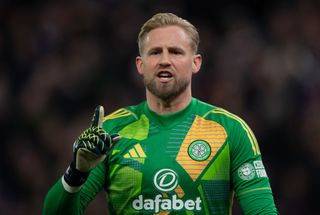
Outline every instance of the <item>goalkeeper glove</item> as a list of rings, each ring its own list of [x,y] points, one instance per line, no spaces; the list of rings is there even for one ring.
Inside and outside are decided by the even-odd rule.
[[[82,185],[86,180],[89,175],[90,171],[94,168],[106,158],[106,154],[109,148],[120,140],[120,135],[116,134],[109,135],[102,127],[102,123],[104,116],[104,110],[103,106],[97,106],[93,115],[91,127],[85,130],[74,143],[73,148],[73,160],[64,175],[63,179],[69,186],[74,187],[78,187]]]

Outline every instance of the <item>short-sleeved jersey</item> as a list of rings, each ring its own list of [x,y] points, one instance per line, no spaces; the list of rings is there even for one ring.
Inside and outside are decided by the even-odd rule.
[[[120,109],[105,117],[103,127],[107,132],[120,134],[122,138],[110,151],[105,161],[92,171],[87,181],[80,192],[78,211],[82,211],[100,189],[104,187],[108,196],[110,214],[187,214],[230,214],[235,192],[244,214],[253,214],[276,213],[276,211],[268,178],[262,162],[259,148],[255,136],[245,122],[237,116],[226,111],[193,98],[190,104],[178,113],[159,115],[149,109],[147,103],[143,102],[138,105]]]

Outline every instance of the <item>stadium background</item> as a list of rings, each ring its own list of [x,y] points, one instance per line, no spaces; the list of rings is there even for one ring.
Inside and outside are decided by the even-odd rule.
[[[196,1],[170,0],[165,1],[151,0],[94,0],[44,1],[0,0],[0,119],[1,141],[0,214],[12,215],[27,214],[40,214],[44,195],[65,170],[71,158],[72,142],[89,123],[96,104],[103,104],[108,113],[121,106],[134,104],[144,99],[144,88],[135,70],[134,60],[137,53],[136,36],[142,23],[156,12],[173,12],[188,19],[198,27],[201,37],[200,52],[205,60],[200,73],[194,77],[194,96],[235,113],[247,121],[256,135],[263,155],[264,163],[270,177],[276,203],[281,214],[316,214],[320,209],[319,198],[320,184],[320,36],[320,2],[315,0],[270,1],[230,0]],[[106,214],[105,196],[101,193],[89,207],[86,214]],[[240,214],[237,203],[234,208],[235,214]]]

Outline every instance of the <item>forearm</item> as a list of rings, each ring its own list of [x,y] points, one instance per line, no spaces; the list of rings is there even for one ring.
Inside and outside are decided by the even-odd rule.
[[[109,147],[120,139],[120,135],[116,134],[109,135],[102,127],[102,121],[104,117],[104,110],[102,106],[98,106],[95,111],[92,121],[91,127],[85,130],[76,140],[73,147],[73,159],[62,179],[59,180],[49,191],[44,201],[43,215],[60,214],[77,215],[82,214],[87,206],[102,188],[105,180],[105,165],[102,163],[106,156]]]
[[[43,210],[43,215],[55,215],[62,214],[75,215],[82,214],[81,208],[80,205],[80,192],[71,193],[66,191],[63,186],[62,184],[62,180],[60,179],[50,190],[46,196],[45,198]]]
[[[251,192],[249,191],[239,195],[238,197],[239,203],[243,212],[243,214],[247,215],[251,215],[262,214],[262,215],[269,214],[278,214],[274,201],[271,189],[267,189],[265,190],[261,190],[257,191],[253,190]]]

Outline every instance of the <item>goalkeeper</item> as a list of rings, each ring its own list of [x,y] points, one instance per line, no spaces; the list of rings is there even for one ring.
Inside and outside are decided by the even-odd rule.
[[[142,76],[146,89],[146,100],[139,104],[119,109],[105,117],[103,106],[98,106],[95,110],[91,126],[80,135],[73,144],[73,158],[67,170],[46,195],[43,208],[43,214],[83,214],[88,205],[103,188],[106,192],[108,201],[107,207],[110,214],[177,214],[222,215],[231,214],[234,195],[238,200],[244,214],[277,214],[269,179],[263,164],[261,153],[255,136],[246,123],[239,117],[223,109],[203,102],[193,97],[191,91],[191,77],[201,69],[202,57],[198,52],[199,36],[195,27],[189,22],[171,13],[160,13],[155,15],[142,26],[138,39],[140,56],[136,58],[137,71]]]

